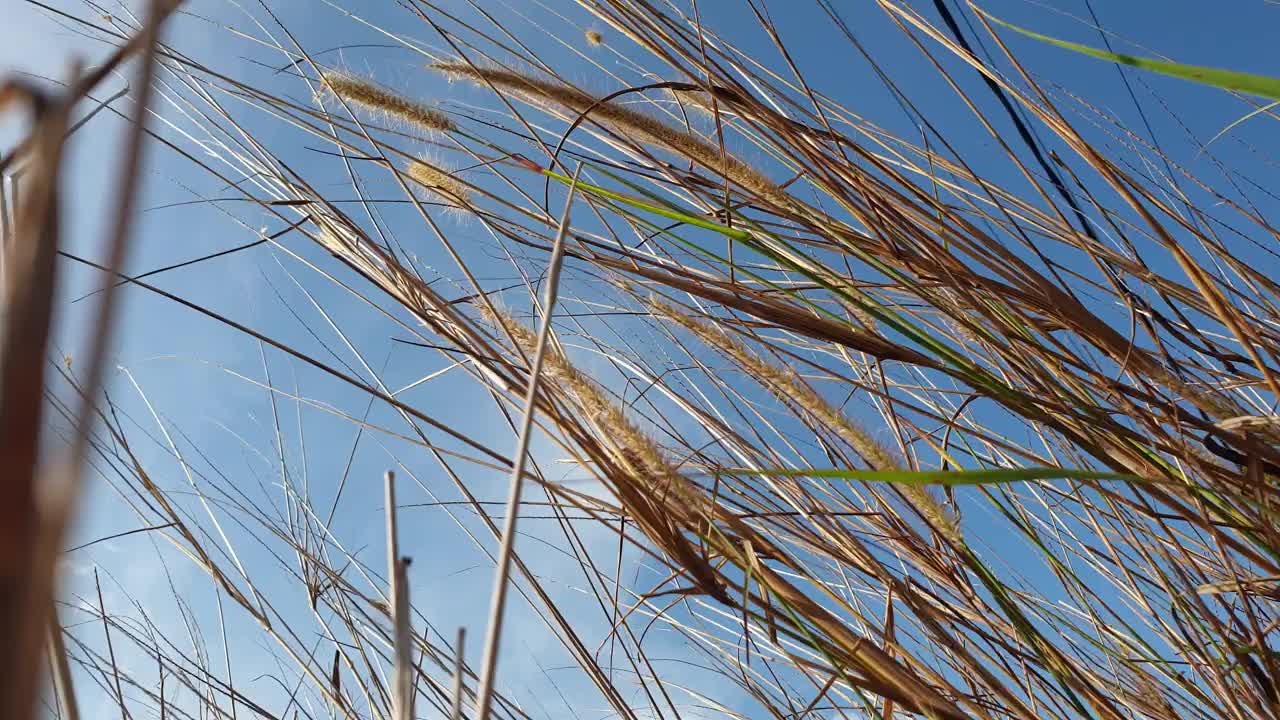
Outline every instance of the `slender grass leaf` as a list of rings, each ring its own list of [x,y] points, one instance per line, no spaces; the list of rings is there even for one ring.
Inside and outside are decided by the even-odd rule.
[[[1280,78],[1233,71],[1216,68],[1178,63],[1107,51],[1037,33],[1006,22],[979,10],[987,18],[1000,25],[1032,38],[1089,56],[1220,88],[1280,100]]]
[[[728,471],[737,474],[751,474],[769,476],[779,476],[833,478],[912,485],[983,485],[1054,479],[1141,481],[1137,476],[1096,471],[1047,467],[1029,467],[951,471],[885,471],[831,468],[785,469],[735,469]]]
[[[1197,153],[1197,159],[1208,147],[1208,146],[1236,127],[1248,120],[1258,115],[1271,110],[1280,105],[1280,101],[1275,101],[1259,107],[1229,124],[1203,145]]]

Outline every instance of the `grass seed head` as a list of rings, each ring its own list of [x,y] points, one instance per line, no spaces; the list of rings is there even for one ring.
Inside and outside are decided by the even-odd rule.
[[[672,126],[653,116],[613,103],[597,103],[597,98],[562,83],[548,81],[508,70],[493,68],[479,68],[463,63],[437,63],[430,67],[453,79],[467,80],[481,87],[490,87],[543,109],[563,108],[576,113],[591,111],[591,118],[609,126],[626,136],[682,155],[722,175],[738,185],[775,204],[785,204],[787,197],[785,192],[758,170],[691,132]]]
[[[415,182],[430,190],[438,197],[454,206],[469,205],[473,193],[469,187],[435,165],[423,160],[417,160],[409,164],[406,172]]]
[[[848,444],[875,470],[900,470],[904,467],[893,452],[805,383],[793,369],[771,362],[757,354],[738,339],[716,329],[709,323],[656,300],[649,303],[653,312],[682,326],[706,345],[716,349],[733,361],[772,394],[784,403],[794,404],[823,424]],[[901,483],[896,485],[903,494],[932,526],[953,542],[960,543],[959,522],[926,487]]]
[[[426,132],[448,132],[455,129],[453,122],[446,114],[386,90],[367,80],[336,72],[322,74],[323,85],[336,96],[365,109],[390,115]]]

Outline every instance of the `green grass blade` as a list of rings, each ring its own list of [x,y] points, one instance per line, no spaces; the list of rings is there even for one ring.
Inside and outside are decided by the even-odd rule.
[[[1059,479],[1141,481],[1137,476],[1097,471],[1046,467],[1029,467],[950,471],[886,471],[828,468],[784,469],[734,469],[727,471],[737,474],[823,478],[832,478],[913,485],[948,485],[953,486],[1003,484],[1039,480]]]
[[[750,234],[744,231],[731,228],[699,217],[647,202],[611,190],[587,183],[580,182],[579,187],[590,194],[620,202],[635,208],[647,211],[665,218],[715,232],[737,240],[751,240]],[[542,169],[542,174],[566,184],[572,179],[567,176],[550,170]]]
[[[1089,56],[1220,88],[1280,100],[1280,78],[1159,60],[1120,53],[1111,52],[1037,33],[1006,22],[980,10],[985,17],[1002,26],[1032,38]]]

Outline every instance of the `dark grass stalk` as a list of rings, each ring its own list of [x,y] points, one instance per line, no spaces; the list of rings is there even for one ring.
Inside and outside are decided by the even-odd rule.
[[[47,546],[59,541],[42,527],[36,499],[38,472],[37,458],[44,407],[41,394],[45,379],[45,357],[53,317],[52,296],[55,273],[54,254],[60,240],[60,216],[59,187],[64,133],[70,108],[36,90],[14,81],[0,83],[0,111],[20,102],[33,108],[36,121],[27,146],[32,154],[27,190],[21,203],[14,197],[17,215],[15,235],[7,252],[3,292],[5,323],[3,345],[0,349],[0,393],[0,458],[4,458],[9,479],[4,485],[0,570],[0,652],[5,653],[10,670],[0,681],[0,714],[17,718],[30,717],[35,707],[39,659],[46,649],[63,695],[70,696],[70,676],[60,644],[46,645],[51,635],[61,635],[61,626],[52,626],[52,549]]]

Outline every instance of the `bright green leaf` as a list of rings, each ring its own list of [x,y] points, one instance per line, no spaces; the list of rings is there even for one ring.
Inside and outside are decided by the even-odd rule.
[[[1058,39],[1028,30],[1003,21],[979,10],[987,18],[1000,25],[1032,38],[1093,57],[1234,91],[1280,100],[1280,79],[1272,77],[1152,59],[1102,50],[1076,43]]]
[[[1136,476],[1104,472],[1046,467],[1029,467],[974,470],[944,471],[879,471],[873,470],[812,468],[795,470],[785,469],[765,469],[761,470],[735,469],[727,471],[737,474],[826,478],[833,478],[913,485],[974,485],[997,484],[1038,480],[1059,479],[1140,481]]]

